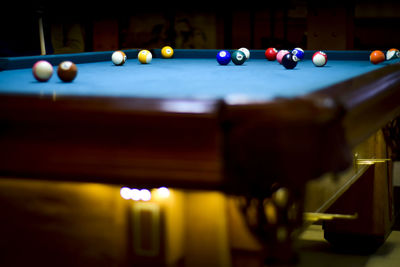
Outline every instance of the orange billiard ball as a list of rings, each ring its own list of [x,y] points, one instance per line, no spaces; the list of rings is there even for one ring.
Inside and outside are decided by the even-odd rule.
[[[77,75],[77,67],[73,62],[69,61],[63,61],[58,65],[57,74],[60,79],[65,82],[72,82],[75,78]]]
[[[385,61],[385,55],[382,51],[378,50],[373,51],[370,55],[370,59],[371,63],[376,64],[378,64],[384,61]]]

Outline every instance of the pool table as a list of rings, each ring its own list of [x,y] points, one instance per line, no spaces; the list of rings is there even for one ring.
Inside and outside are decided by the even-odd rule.
[[[328,63],[323,67],[315,67],[310,59],[314,51],[305,51],[305,59],[289,71],[275,61],[267,61],[262,50],[251,51],[250,59],[242,65],[219,65],[216,60],[217,50],[176,50],[173,59],[162,59],[160,49],[151,50],[153,58],[150,64],[140,64],[137,59],[138,49],[125,50],[128,60],[123,66],[115,66],[111,61],[111,52],[92,52],[88,53],[0,59],[0,175],[6,177],[96,182],[141,187],[169,186],[183,188],[218,190],[257,199],[266,199],[278,188],[285,187],[291,190],[295,199],[303,199],[305,183],[326,173],[337,173],[353,165],[353,148],[400,114],[400,66],[398,59],[374,65],[369,62],[369,51],[327,51]],[[31,67],[38,59],[46,59],[55,66],[63,60],[71,60],[77,64],[79,74],[72,83],[61,82],[55,73],[47,83],[38,82],[33,77]]]

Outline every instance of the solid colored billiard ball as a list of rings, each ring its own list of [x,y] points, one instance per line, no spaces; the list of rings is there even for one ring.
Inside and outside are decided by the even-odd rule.
[[[312,61],[314,65],[318,67],[322,67],[322,66],[326,65],[328,59],[327,54],[321,51],[317,51],[317,53],[316,51],[312,57]]]
[[[113,51],[112,58],[111,56],[112,61],[115,65],[119,66],[123,65],[126,61],[127,57],[125,53],[122,51],[115,51],[114,53]]]
[[[300,48],[294,48],[296,49],[292,50],[292,53],[296,58],[295,57],[295,61],[297,57],[298,61],[301,60],[305,59],[304,58],[304,50]]]
[[[244,52],[237,50],[233,52],[231,56],[232,62],[236,65],[242,65],[246,60],[246,56]]]
[[[231,54],[226,50],[222,50],[220,51],[219,51],[216,57],[217,61],[220,65],[225,65],[229,64],[229,63],[231,59]]]
[[[400,57],[400,53],[398,49],[394,48],[390,49],[386,52],[386,60],[390,60],[395,59]]]
[[[164,46],[161,51],[161,54],[163,58],[172,58],[172,57],[174,53],[174,51],[172,47],[168,46]]]
[[[74,80],[77,75],[77,67],[73,62],[69,61],[62,61],[58,66],[57,72],[58,76],[62,81],[66,82],[70,82]]]
[[[250,52],[247,48],[243,47],[239,49],[238,50],[244,53],[246,57],[246,59],[247,61],[250,57]]]
[[[139,62],[143,64],[147,64],[151,62],[152,58],[152,55],[150,51],[146,50],[141,50],[138,54],[138,58]]]
[[[277,53],[276,58],[276,59],[281,65],[282,61],[283,56],[289,53],[291,53],[287,50],[281,50]]]
[[[298,60],[294,58],[296,56],[289,53],[288,53],[284,55],[282,59],[282,65],[287,69],[292,69],[296,67],[297,63]]]
[[[276,57],[278,53],[277,49],[273,48],[268,48],[265,52],[265,58],[266,56],[267,60],[272,61],[276,60]]]
[[[34,64],[32,68],[32,72],[34,76],[37,81],[44,82],[48,81],[51,77],[53,73],[53,66],[48,62],[44,60],[39,60]]]
[[[385,61],[385,56],[383,52],[379,50],[376,50],[372,52],[371,51],[370,58],[371,63],[376,64],[378,64],[384,61]]]

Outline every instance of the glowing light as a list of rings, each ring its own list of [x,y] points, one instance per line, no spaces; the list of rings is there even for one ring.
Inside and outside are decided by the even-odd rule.
[[[147,189],[141,189],[141,190],[134,188],[132,189],[127,187],[123,187],[120,189],[120,193],[121,197],[127,200],[131,199],[135,201],[147,201],[151,200],[151,192]]]
[[[373,165],[377,163],[385,163],[391,160],[392,159],[357,159],[357,164],[362,165]]]
[[[168,198],[170,196],[170,192],[168,188],[164,187],[161,187],[157,189],[157,193],[158,197],[163,198]]]
[[[150,191],[146,189],[142,189],[141,191],[140,189],[140,199],[144,201],[148,201],[151,200],[151,193]]]
[[[138,189],[132,189],[131,192],[131,199],[135,201],[137,201],[141,200],[141,191]]]
[[[120,191],[120,193],[121,197],[127,200],[131,198],[131,189],[127,187],[122,187]]]

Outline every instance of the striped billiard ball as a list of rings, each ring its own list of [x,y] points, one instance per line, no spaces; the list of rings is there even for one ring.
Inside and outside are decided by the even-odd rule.
[[[112,62],[117,66],[121,66],[126,62],[127,58],[126,54],[122,51],[118,50],[118,51],[113,52],[112,57]]]

